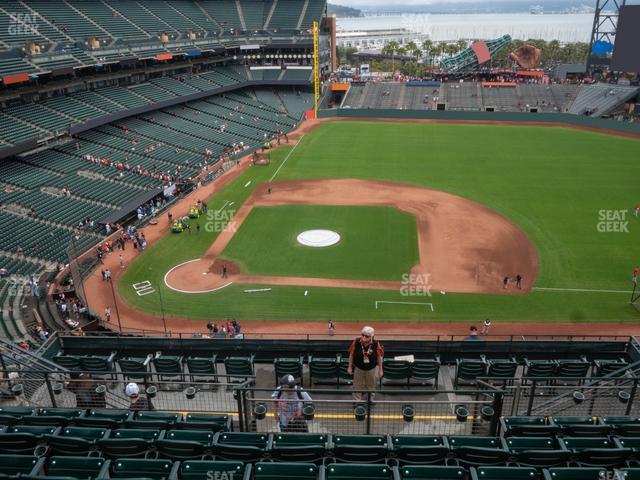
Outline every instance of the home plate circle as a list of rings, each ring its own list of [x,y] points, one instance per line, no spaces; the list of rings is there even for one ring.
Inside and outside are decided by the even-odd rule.
[[[333,245],[339,242],[341,237],[337,232],[323,229],[317,229],[315,230],[310,230],[302,232],[297,236],[297,240],[300,244],[311,247],[325,247]]]

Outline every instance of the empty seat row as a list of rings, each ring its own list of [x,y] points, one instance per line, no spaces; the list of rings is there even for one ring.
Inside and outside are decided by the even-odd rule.
[[[133,428],[165,429],[172,428],[194,430],[207,430],[212,432],[232,430],[232,419],[228,414],[184,413],[153,411],[138,411],[111,409],[94,409],[40,408],[16,406],[5,406],[0,408],[0,424],[8,427],[23,426],[68,427],[69,426],[112,429],[120,427]]]
[[[144,356],[125,356],[118,358],[116,351],[108,355],[100,355],[82,356],[59,354],[52,359],[61,366],[73,371],[85,371],[100,374],[111,374],[116,372],[115,364],[127,379],[133,380],[144,379],[152,372],[151,365],[161,381],[181,378],[187,374],[192,381],[202,378],[216,381],[215,376],[219,373],[217,367],[217,354],[213,353],[210,357],[194,356],[187,357],[152,354]],[[255,353],[245,356],[231,356],[224,358],[225,371],[227,376],[242,378],[254,376]]]
[[[408,466],[400,468],[396,466],[361,464],[331,464],[319,466],[307,463],[281,463],[261,462],[253,465],[240,462],[207,460],[201,461],[188,460],[174,462],[156,459],[127,459],[107,460],[97,457],[52,457],[48,459],[28,456],[10,456],[0,455],[0,467],[4,478],[75,478],[94,479],[143,477],[153,479],[182,480],[199,480],[207,478],[246,480],[277,480],[284,479],[307,480],[358,480],[364,478],[375,480],[459,480],[465,478],[465,469],[453,466]],[[595,468],[564,468],[544,469],[541,476],[534,469],[507,467],[470,467],[469,480],[529,480],[533,479],[558,480],[600,480],[607,478],[614,480],[635,480],[640,477],[640,468],[627,468],[611,471]]]
[[[177,460],[213,457],[219,460],[234,460],[248,462],[267,460],[327,463],[327,459],[343,463],[387,463],[392,460],[399,465],[423,464],[464,466],[522,466],[538,468],[564,467],[573,465],[609,468],[623,466],[635,461],[640,450],[640,437],[494,437],[472,436],[380,435],[331,435],[319,433],[275,433],[229,432],[230,424],[228,418],[194,414],[179,421],[179,414],[168,412],[135,412],[99,410],[79,413],[73,420],[44,410],[43,415],[25,415],[14,424],[6,426],[0,434],[0,452],[19,454],[51,452],[56,455],[90,454],[94,452],[109,458],[158,456]],[[75,421],[78,425],[55,426],[58,418]],[[9,417],[9,422],[16,421],[15,417]]]
[[[539,437],[559,435],[582,436],[605,436],[611,434],[626,436],[640,436],[640,418],[633,416],[602,416],[598,417],[586,416],[552,416],[548,417],[538,416],[516,416],[501,419],[501,434],[506,437],[515,436],[528,436]]]
[[[490,360],[483,355],[478,358],[456,358],[456,370],[454,386],[458,386],[462,381],[471,382],[481,377],[486,377],[496,380],[504,379],[506,380],[516,378],[518,367],[522,364],[522,377],[529,381],[549,381],[557,379],[576,380],[579,384],[581,379],[585,379],[591,373],[595,378],[607,375],[622,374],[622,370],[629,364],[624,358],[614,359],[607,359],[590,361],[583,357],[575,359],[549,359],[531,360],[525,357],[521,363],[514,358]]]

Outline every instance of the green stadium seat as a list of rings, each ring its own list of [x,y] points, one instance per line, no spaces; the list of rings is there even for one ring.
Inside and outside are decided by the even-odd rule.
[[[144,478],[148,478],[156,480],[162,480],[176,477],[179,466],[179,462],[172,462],[168,460],[158,459],[119,459],[111,462],[110,478],[123,478],[132,479],[137,477]]]
[[[470,480],[536,480],[538,477],[538,471],[534,468],[520,468],[511,466],[509,467],[486,467],[470,468]]]
[[[545,469],[543,470],[544,480],[601,480],[606,478],[607,470],[600,468],[575,468],[570,467],[566,468],[559,468]]]
[[[393,456],[399,459],[402,464],[444,464],[446,458],[449,453],[449,447],[445,437],[438,436],[416,435],[395,435],[391,437],[391,452]]]
[[[487,360],[488,367],[487,372],[487,377],[491,378],[493,383],[508,383],[513,380],[516,375],[518,364],[515,358],[510,358],[508,359],[491,359]]]
[[[0,453],[5,454],[14,454],[29,455],[33,454],[40,441],[45,433],[53,433],[56,431],[57,427],[50,427],[45,430],[45,427],[31,427],[33,429],[41,429],[44,433],[35,433],[21,430],[15,431],[18,427],[10,427],[7,432],[0,433]]]
[[[610,426],[599,423],[595,417],[587,416],[557,416],[555,417],[551,417],[550,422],[560,427],[562,434],[569,436],[605,436],[609,434],[611,430]]]
[[[358,480],[362,479],[373,480],[395,480],[399,478],[398,467],[391,467],[387,465],[353,464],[338,464],[331,464],[322,468],[324,475],[321,472],[320,477],[329,480]]]
[[[411,363],[410,374],[410,383],[417,383],[422,386],[432,383],[434,388],[437,389],[438,387],[439,372],[441,364],[440,358],[437,354],[434,359],[417,359]]]
[[[409,389],[409,385],[411,373],[411,363],[405,360],[397,360],[385,358],[383,361],[384,375],[379,381],[380,387],[384,385],[396,385],[400,384]]]
[[[189,413],[183,416],[182,422],[177,422],[173,428],[179,429],[198,430],[206,430],[214,432],[223,431],[227,432],[233,430],[232,425],[232,418],[226,414],[211,414]]]
[[[55,356],[52,360],[58,365],[64,368],[71,370],[80,370],[81,368],[80,360],[77,356],[67,355],[63,355],[59,353],[59,354]]]
[[[83,356],[79,357],[80,364],[83,371],[91,372],[92,376],[111,375],[115,372],[115,365],[114,360],[118,354],[114,351],[108,356],[101,356],[97,355]]]
[[[640,452],[640,437],[613,437],[614,443],[620,448],[629,448],[636,454]]]
[[[108,438],[97,441],[97,445],[101,453],[105,456],[113,459],[130,457],[135,458],[144,456],[151,448],[157,439],[160,438],[161,431],[152,429],[119,429],[110,432]]]
[[[39,437],[43,437],[46,435],[53,435],[58,431],[60,427],[53,425],[29,425],[17,424],[19,425],[14,425],[8,428],[6,433],[27,433]]]
[[[330,448],[331,440],[329,436],[325,434],[297,433],[277,433],[273,435],[268,450],[271,458],[285,462],[320,462]]]
[[[120,439],[122,440],[134,438],[140,438],[145,440],[154,441],[161,438],[163,431],[159,429],[146,429],[121,428],[116,430],[111,431],[108,437],[110,439]]]
[[[40,460],[39,457],[26,455],[0,455],[0,473],[8,476],[13,475],[28,475],[40,465],[44,463],[44,459]]]
[[[520,465],[536,467],[548,467],[565,466],[570,457],[571,452],[561,447],[554,437],[508,437],[503,440],[514,461]]]
[[[275,386],[279,385],[279,379],[283,376],[288,374],[293,376],[297,380],[299,380],[300,385],[303,386],[303,374],[302,376],[304,361],[303,356],[301,355],[295,358],[284,357],[274,358]]]
[[[554,424],[548,424],[546,417],[536,416],[514,416],[500,419],[501,431],[504,436],[531,436],[538,437],[553,436],[559,432],[560,427]]]
[[[504,447],[500,439],[493,437],[469,436],[448,436],[447,440],[456,460],[462,465],[470,466],[501,465],[505,463],[509,457],[509,453]]]
[[[599,418],[599,422],[605,425],[610,425],[615,435],[628,436],[640,436],[640,417],[626,416],[603,416]]]
[[[308,359],[311,385],[334,385],[338,386],[338,371],[340,359],[340,355],[336,355],[335,357],[315,357],[311,354]]]
[[[558,363],[556,360],[530,360],[527,358],[524,359],[525,367],[524,377],[533,380],[547,380],[555,377]]]
[[[591,364],[584,356],[579,359],[563,359],[557,361],[556,376],[560,378],[578,378],[578,380],[574,380],[575,383],[580,384],[584,383],[591,367]]]
[[[632,448],[622,448],[616,445],[614,441],[607,437],[564,437],[559,439],[560,444],[566,449],[572,452],[572,459],[584,466],[611,467],[621,466],[630,458],[633,453]]]
[[[15,423],[20,422],[23,417],[27,416],[31,416],[35,415],[35,408],[31,407],[19,406],[2,406],[0,409],[0,425],[9,425]]]
[[[403,480],[462,480],[465,478],[465,469],[457,466],[404,466],[399,469],[400,478]]]
[[[169,356],[161,355],[153,358],[152,362],[155,370],[158,375],[159,381],[163,382],[183,379],[182,375],[183,371],[182,367],[183,363],[183,356]]]
[[[625,374],[619,370],[625,369],[629,364],[626,360],[622,358],[616,359],[597,359],[593,361],[594,367],[593,376],[598,377],[603,377],[608,375],[617,376]]]
[[[614,480],[640,480],[640,468],[624,468],[622,469],[616,470],[616,476]]]
[[[150,354],[145,357],[133,357],[121,358],[117,360],[120,370],[124,375],[125,378],[131,381],[136,381],[143,382],[146,380],[150,364],[154,356]]]
[[[297,462],[293,463],[281,462],[260,462],[254,465],[254,480],[278,480],[282,479],[301,480],[316,480],[319,472],[319,467],[312,463],[307,463]]]
[[[205,460],[199,461],[187,460],[180,463],[179,476],[180,480],[201,480],[204,478],[217,478],[224,478],[225,474],[229,479],[242,480],[249,480],[251,477],[252,464],[246,465],[241,462],[227,461],[217,461]]]
[[[104,478],[109,469],[110,461],[100,457],[55,456],[48,458],[44,467],[44,473],[49,477],[55,476],[66,477],[70,477],[79,479],[94,478]]]
[[[487,364],[484,356],[480,359],[458,358],[456,360],[456,370],[454,384],[454,388],[458,388],[461,380],[467,383],[471,383],[475,382],[477,378],[486,376]]]
[[[22,418],[21,423],[25,425],[44,425],[49,426],[54,425],[61,426],[65,426],[83,414],[85,410],[79,409],[53,408],[44,408],[39,411],[37,415]]]
[[[248,356],[233,356],[225,358],[224,362],[226,374],[231,377],[241,378],[244,380],[254,375],[254,371],[255,353]]]
[[[173,430],[165,433],[164,437],[155,442],[155,447],[162,458],[170,458],[175,460],[198,459],[204,455],[211,454],[211,447],[215,433],[204,430]]]
[[[217,372],[217,354],[213,353],[211,357],[187,357],[186,361],[191,381],[194,382],[201,380],[217,383],[218,381],[216,376]]]
[[[133,416],[132,416],[123,423],[126,428],[155,428],[162,429],[173,428],[180,419],[181,415],[178,413],[155,411],[136,411]]]
[[[97,441],[106,437],[107,433],[106,429],[79,427],[63,427],[54,435],[45,435],[47,444],[56,455],[85,455],[97,448],[96,443]]]
[[[216,459],[231,460],[235,460],[247,462],[256,462],[266,455],[267,450],[269,443],[269,436],[266,434],[243,432],[219,432],[215,435],[213,448]]]
[[[339,462],[358,463],[379,463],[385,460],[389,452],[390,447],[389,442],[389,437],[385,435],[336,435],[332,437],[334,456]]]
[[[73,422],[78,426],[97,427],[103,427],[113,429],[121,425],[131,416],[132,412],[128,410],[106,409],[91,409]]]

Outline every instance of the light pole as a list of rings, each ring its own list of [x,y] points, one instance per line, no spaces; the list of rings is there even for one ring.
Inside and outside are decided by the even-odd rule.
[[[122,334],[122,327],[117,302],[113,285],[112,277],[109,277],[109,282],[111,289],[117,320],[120,334],[121,332]]]

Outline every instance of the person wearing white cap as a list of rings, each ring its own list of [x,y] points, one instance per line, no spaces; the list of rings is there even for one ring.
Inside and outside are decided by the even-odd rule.
[[[281,377],[278,388],[273,392],[271,396],[274,402],[274,415],[279,424],[281,432],[288,432],[295,431],[299,432],[308,431],[307,423],[302,416],[302,410],[305,403],[313,401],[309,394],[296,384],[295,378],[291,374]]]
[[[130,401],[130,410],[153,410],[153,406],[150,400],[145,396],[140,396],[140,391],[139,386],[135,383],[128,383],[125,388],[125,394],[129,397]]]
[[[364,326],[361,332],[361,337],[354,339],[349,348],[348,373],[353,375],[353,399],[357,402],[362,402],[362,390],[375,390],[377,378],[383,378],[383,357],[384,353],[382,345],[374,339],[374,327]],[[374,393],[370,393],[371,397]]]

